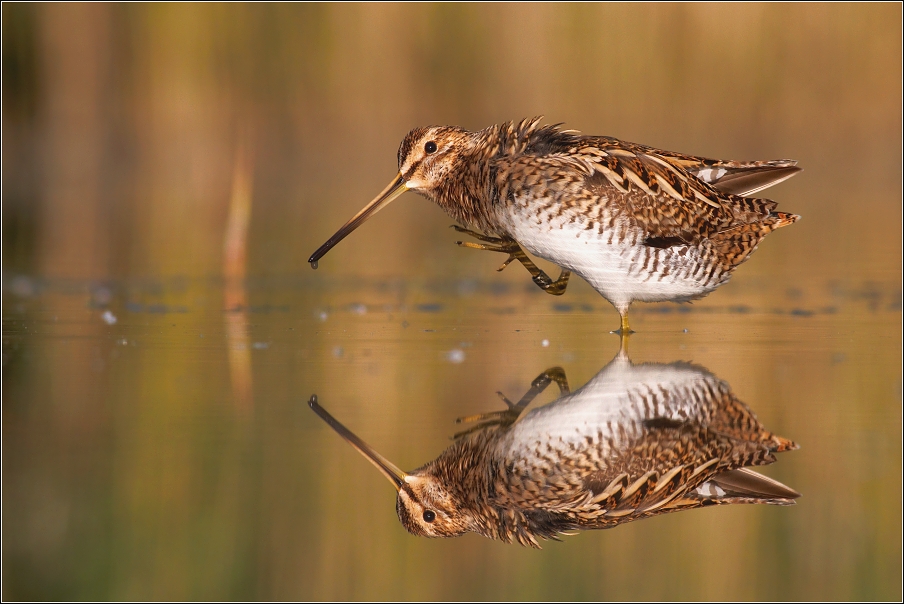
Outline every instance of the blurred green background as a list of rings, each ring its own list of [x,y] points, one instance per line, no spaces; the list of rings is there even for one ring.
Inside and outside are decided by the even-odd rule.
[[[901,599],[901,5],[705,5],[336,5],[2,4],[3,597],[15,599],[350,599],[383,598],[472,599]],[[584,131],[692,154],[729,159],[797,159],[805,171],[767,194],[804,220],[769,237],[729,285],[691,307],[637,305],[634,361],[695,360],[729,382],[769,429],[801,443],[802,450],[784,455],[772,474],[805,494],[792,509],[721,509],[673,515],[547,545],[540,554],[470,536],[440,543],[407,536],[397,522],[386,482],[309,412],[303,402],[314,391],[329,411],[406,470],[427,462],[446,446],[457,416],[495,408],[495,389],[517,397],[541,370],[560,363],[577,388],[614,355],[615,310],[578,279],[561,300],[541,294],[518,266],[493,273],[501,258],[456,248],[448,216],[415,194],[404,196],[332,251],[314,274],[304,263],[312,251],[387,184],[396,171],[397,145],[412,126],[452,124],[472,129],[535,115]]]

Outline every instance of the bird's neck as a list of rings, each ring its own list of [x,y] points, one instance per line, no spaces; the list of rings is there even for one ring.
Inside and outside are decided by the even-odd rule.
[[[450,216],[461,224],[470,228],[475,228],[489,234],[504,234],[499,232],[494,200],[493,183],[494,177],[491,171],[491,160],[498,152],[498,143],[492,129],[472,133],[471,144],[463,147],[438,185],[427,195]]]
[[[426,467],[428,472],[447,489],[457,504],[459,513],[470,520],[468,529],[490,537],[497,522],[493,509],[494,500],[494,479],[493,475],[495,447],[497,439],[497,430],[492,427],[463,437],[457,441]]]
[[[458,505],[458,515],[468,519],[467,529],[489,538],[508,542],[517,541],[529,546],[532,532],[529,519],[513,505],[506,493],[499,492],[500,484],[507,482],[507,477],[501,476],[509,471],[505,460],[499,457],[499,438],[507,431],[503,428],[491,427],[463,438],[448,449],[431,464],[431,472],[450,492]]]

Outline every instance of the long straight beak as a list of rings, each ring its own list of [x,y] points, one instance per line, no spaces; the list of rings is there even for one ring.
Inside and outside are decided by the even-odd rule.
[[[393,485],[398,492],[408,475],[386,459],[335,419],[318,404],[316,395],[312,395],[309,401],[309,405],[312,410],[350,444],[374,465]]]
[[[327,252],[364,222],[403,193],[408,190],[401,172],[379,195],[360,211],[313,253],[308,262],[317,269],[317,263]]]

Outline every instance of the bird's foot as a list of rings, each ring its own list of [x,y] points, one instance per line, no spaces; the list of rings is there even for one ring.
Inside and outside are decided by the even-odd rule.
[[[628,353],[628,347],[631,334],[636,333],[632,330],[619,328],[621,329],[609,333],[619,335],[619,346],[618,357],[627,357]]]
[[[496,271],[503,271],[513,260],[518,260],[530,273],[535,284],[548,294],[555,295],[561,295],[565,292],[571,272],[563,269],[558,279],[553,280],[531,260],[516,241],[510,238],[489,236],[455,225],[451,225],[456,231],[468,235],[486,243],[482,244],[458,241],[456,245],[473,249],[509,253],[508,257]]]
[[[461,227],[457,225],[451,225],[457,232],[465,234],[486,243],[482,244],[458,241],[455,243],[461,247],[466,247],[472,249],[506,253],[510,254],[509,257],[498,270],[501,271],[512,261],[516,259],[517,252],[523,253],[517,242],[509,238],[489,236],[478,232]]]
[[[628,338],[631,334],[636,333],[634,330],[630,329],[628,321],[627,313],[621,316],[621,327],[617,330],[609,332],[620,336],[622,344],[622,346],[625,346]]]
[[[468,429],[453,436],[453,441],[471,433],[493,425],[506,426],[513,424],[528,406],[551,382],[555,382],[559,387],[560,395],[568,394],[570,389],[565,372],[561,367],[553,367],[546,370],[534,379],[531,383],[531,387],[516,404],[511,401],[501,392],[495,393],[508,407],[504,410],[490,412],[457,418],[456,423],[478,423]]]
[[[520,414],[522,410],[516,403],[512,403],[502,392],[498,391],[495,393],[507,406],[506,410],[488,412],[467,416],[460,417],[455,420],[456,423],[479,423],[466,431],[457,434],[452,438],[456,439],[475,430],[483,428],[492,425],[508,425],[514,422]]]
[[[547,293],[553,295],[562,295],[566,290],[571,272],[563,269],[558,279],[553,282],[546,273],[539,269],[539,274],[532,276],[534,282]]]
[[[515,243],[513,239],[507,238],[490,236],[456,225],[451,225],[451,228],[459,232],[481,241],[496,244],[502,244],[508,242]],[[458,245],[463,245],[462,242],[457,242]]]

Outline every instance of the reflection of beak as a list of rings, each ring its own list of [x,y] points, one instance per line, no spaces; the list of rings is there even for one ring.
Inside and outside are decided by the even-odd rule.
[[[403,484],[408,475],[386,459],[335,419],[318,404],[316,395],[312,395],[309,401],[309,406],[342,437],[372,463],[386,478],[390,480],[398,492]]]
[[[408,189],[401,173],[380,193],[380,194],[344,225],[330,238],[308,259],[315,269],[317,261],[333,247],[364,222]]]

